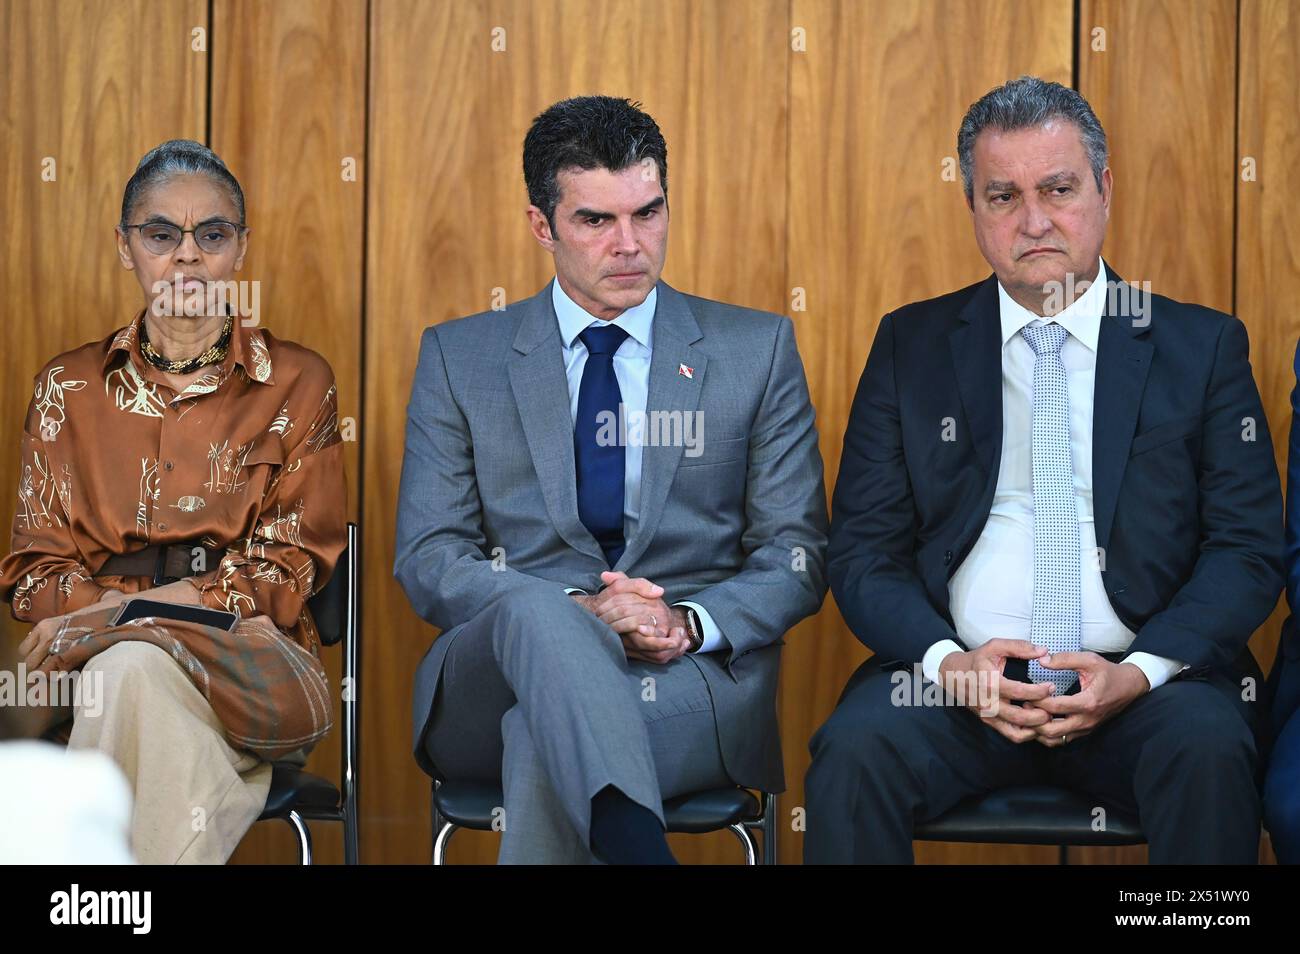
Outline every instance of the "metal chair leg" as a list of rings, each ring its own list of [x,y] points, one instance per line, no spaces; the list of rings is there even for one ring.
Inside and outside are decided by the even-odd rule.
[[[773,865],[778,864],[776,814],[776,794],[760,792],[761,813],[757,817],[744,819],[742,823],[751,831],[758,829],[762,834],[762,846],[758,861],[759,865]]]
[[[778,865],[777,838],[777,802],[778,796],[774,793],[763,793],[764,802],[761,829],[763,833],[763,848],[762,865]]]
[[[359,841],[358,822],[356,805],[345,808],[343,823],[344,829],[344,860],[346,865],[359,865]]]
[[[312,865],[312,848],[310,832],[305,822],[296,810],[290,810],[284,818],[294,831],[298,840],[299,850],[299,865]]]
[[[438,831],[433,845],[432,864],[440,867],[445,864],[445,854],[447,845],[452,835],[460,826],[445,821]]]
[[[745,851],[745,864],[749,866],[757,866],[757,854],[755,841],[744,823],[736,823],[727,827],[740,839]]]

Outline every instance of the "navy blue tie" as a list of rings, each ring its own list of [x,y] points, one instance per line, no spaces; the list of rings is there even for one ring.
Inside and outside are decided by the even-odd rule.
[[[609,565],[613,568],[624,551],[625,541],[623,529],[624,511],[625,450],[622,446],[618,415],[622,397],[613,366],[613,356],[629,334],[617,325],[598,326],[593,324],[578,335],[589,353],[580,384],[575,425],[575,454],[578,513],[582,522],[599,543]]]

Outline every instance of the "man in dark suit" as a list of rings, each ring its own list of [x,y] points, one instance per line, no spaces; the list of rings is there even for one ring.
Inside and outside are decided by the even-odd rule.
[[[682,294],[660,280],[668,239],[666,144],[654,120],[625,99],[582,97],[555,104],[536,119],[523,144],[531,232],[554,260],[557,278],[528,300],[426,329],[411,394],[398,512],[395,572],[418,615],[443,630],[416,672],[413,706],[415,757],[436,778],[501,780],[504,789],[502,862],[672,862],[664,835],[663,800],[688,792],[737,784],[775,792],[785,788],[775,703],[782,635],[819,607],[825,593],[826,499],[812,406],[789,318]]]
[[[1300,347],[1298,343],[1293,362],[1296,384],[1291,393],[1291,417],[1287,471],[1285,548],[1287,582],[1286,593],[1291,614],[1284,623],[1274,663],[1269,675],[1267,696],[1270,708],[1271,726],[1274,732],[1268,769],[1263,789],[1263,818],[1279,864],[1300,864],[1300,619],[1296,618],[1300,610]]]
[[[1261,804],[1256,786],[1255,699],[1259,675],[1246,641],[1272,610],[1282,585],[1281,499],[1271,440],[1248,360],[1245,328],[1233,316],[1133,290],[1100,258],[1113,188],[1104,131],[1086,100],[1068,88],[1026,76],[991,91],[971,107],[958,134],[959,158],[977,242],[995,275],[963,290],[905,307],[883,317],[854,401],[833,503],[828,569],[833,593],[854,634],[876,654],[853,675],[837,708],[812,739],[804,858],[810,862],[910,862],[913,826],[942,814],[964,798],[1018,783],[1049,782],[1088,794],[1102,810],[1134,812],[1140,818],[1153,862],[1252,862],[1257,856]],[[938,706],[896,690],[908,671],[943,688]]]

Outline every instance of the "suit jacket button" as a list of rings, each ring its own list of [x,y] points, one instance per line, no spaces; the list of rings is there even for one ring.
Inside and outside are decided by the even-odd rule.
[[[947,550],[944,555],[944,565],[946,566],[951,564],[953,558],[953,554],[951,550]]]

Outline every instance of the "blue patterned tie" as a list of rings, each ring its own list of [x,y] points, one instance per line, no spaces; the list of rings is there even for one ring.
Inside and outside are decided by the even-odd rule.
[[[1035,353],[1032,400],[1032,466],[1034,565],[1031,640],[1052,653],[1080,651],[1081,640],[1081,545],[1071,452],[1069,399],[1066,372],[1059,354],[1069,333],[1058,323],[1024,326],[1021,333]],[[1055,685],[1054,694],[1065,692],[1078,677],[1074,670],[1047,670],[1030,660],[1029,675],[1034,682],[1049,681]]]
[[[597,326],[593,323],[578,335],[588,352],[580,384],[575,425],[575,454],[578,512],[582,522],[599,543],[610,567],[615,566],[625,547],[623,526],[624,509],[625,449],[619,439],[618,413],[622,398],[613,365],[613,356],[629,333],[616,325]],[[612,433],[616,440],[602,444],[597,439],[606,416],[603,412],[614,415],[614,429],[605,428],[606,438]]]

